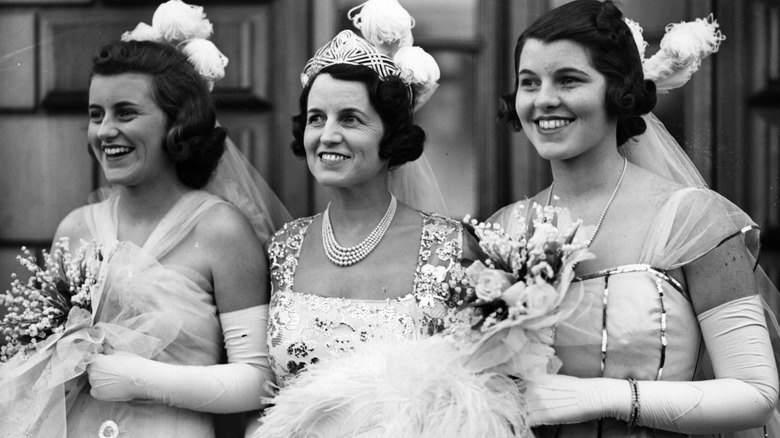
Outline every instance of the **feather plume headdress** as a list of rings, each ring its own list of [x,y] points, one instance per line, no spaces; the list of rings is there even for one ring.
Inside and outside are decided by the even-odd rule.
[[[653,80],[659,93],[666,93],[670,90],[683,86],[699,68],[703,59],[713,53],[717,52],[720,44],[726,37],[720,32],[718,24],[711,13],[707,18],[699,18],[690,22],[673,23],[666,26],[665,34],[660,43],[660,50],[648,59],[644,57],[647,44],[643,38],[641,25],[627,18],[625,20],[632,32],[642,60],[645,79]]]
[[[172,45],[185,55],[194,68],[208,84],[209,90],[213,89],[214,83],[224,77],[228,59],[209,39],[213,32],[212,23],[207,19],[202,7],[187,4],[180,0],[170,0],[158,6],[153,16],[151,26],[143,22],[139,23],[134,30],[125,32],[121,37],[121,41],[151,41],[159,43]]]
[[[627,18],[625,20],[632,32],[642,61],[645,79],[653,81],[659,94],[664,94],[672,90],[683,86],[699,68],[704,58],[718,51],[720,44],[725,38],[712,14],[704,18],[700,18],[690,22],[673,23],[666,26],[665,33],[660,43],[660,50],[648,59],[644,56],[647,45],[642,36],[642,28],[635,22]],[[619,150],[630,162],[643,168],[689,187],[707,187],[706,183],[693,162],[674,138],[655,115],[650,113],[643,116],[647,127],[645,132],[624,145]]]
[[[410,86],[415,111],[421,107],[430,97],[438,86],[440,71],[435,59],[421,48],[413,45],[412,29],[415,23],[410,14],[395,0],[370,0],[348,11],[348,17],[361,32],[362,38],[349,30],[344,30],[317,51],[305,66],[301,75],[301,84],[305,87],[309,82],[322,68],[339,63],[365,66],[377,72],[381,81],[390,76],[397,76]]]

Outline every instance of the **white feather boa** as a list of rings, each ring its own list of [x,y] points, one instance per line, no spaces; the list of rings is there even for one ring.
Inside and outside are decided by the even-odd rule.
[[[477,437],[532,437],[526,422],[526,413],[523,396],[514,381],[503,375],[490,372],[473,373],[464,363],[462,353],[443,337],[436,336],[419,340],[370,342],[353,354],[340,358],[330,358],[310,367],[273,399],[274,405],[261,420],[262,424],[252,436],[256,438],[293,437]]]

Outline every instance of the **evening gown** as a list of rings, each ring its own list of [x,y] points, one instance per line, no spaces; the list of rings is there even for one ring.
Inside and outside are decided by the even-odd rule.
[[[601,377],[620,379],[687,381],[712,378],[698,323],[689,294],[668,272],[694,261],[730,238],[739,238],[756,257],[758,228],[747,215],[725,198],[710,190],[701,188],[683,188],[672,193],[656,217],[643,245],[640,257],[635,263],[585,274],[573,283],[572,287],[584,286],[585,295],[577,312],[557,327],[554,345],[557,354],[564,364],[558,373],[584,378]],[[629,428],[627,423],[614,419],[605,419],[583,423],[541,427],[533,430],[539,438],[642,437],[670,438],[689,436],[684,434],[640,427]],[[500,224],[511,233],[517,225],[516,215],[531,211],[529,199],[504,207],[489,220]],[[755,430],[753,436],[763,436],[763,430]],[[581,234],[584,238],[592,230],[583,229]]]
[[[351,353],[362,344],[384,339],[417,339],[441,332],[447,311],[455,305],[443,283],[454,276],[462,277],[463,269],[460,263],[462,255],[463,229],[459,223],[434,214],[420,213],[423,224],[414,278],[409,294],[398,298],[382,300],[365,300],[318,296],[315,291],[296,291],[293,281],[303,239],[314,217],[302,218],[288,223],[274,235],[268,246],[268,252],[272,291],[269,312],[268,343],[271,366],[280,387],[284,387],[306,368],[322,360]]]
[[[184,195],[163,218],[143,246],[117,241],[117,195],[102,202],[85,207],[85,218],[95,241],[102,245],[107,255],[108,269],[105,286],[94,311],[96,327],[105,327],[107,337],[116,350],[129,351],[154,360],[177,365],[213,365],[221,362],[223,353],[223,339],[212,288],[208,280],[189,268],[165,263],[165,256],[191,232],[205,212],[224,200],[202,191],[195,191]],[[214,438],[213,414],[188,410],[150,401],[106,402],[94,399],[89,392],[89,385],[83,382],[76,390],[75,399],[70,400],[67,415],[67,437],[99,437],[139,438],[168,437]]]

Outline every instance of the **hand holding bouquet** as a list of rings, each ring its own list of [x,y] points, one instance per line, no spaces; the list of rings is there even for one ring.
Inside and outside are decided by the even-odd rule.
[[[498,372],[521,378],[534,373],[555,373],[560,367],[560,361],[555,357],[552,344],[555,325],[570,316],[579,303],[583,291],[579,288],[570,288],[576,263],[595,257],[585,246],[574,242],[574,237],[579,226],[579,220],[569,230],[560,230],[555,226],[556,208],[534,205],[531,220],[527,220],[522,209],[517,215],[518,231],[510,234],[496,224],[480,223],[475,220],[470,221],[486,256],[485,261],[476,261],[468,269],[465,284],[450,284],[453,291],[461,296],[459,310],[452,315],[448,334],[465,354],[464,358],[470,368],[477,372],[487,370]]]

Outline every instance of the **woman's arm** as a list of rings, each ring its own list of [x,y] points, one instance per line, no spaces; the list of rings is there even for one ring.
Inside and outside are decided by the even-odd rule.
[[[532,425],[580,422],[605,417],[616,418],[644,426],[687,433],[715,433],[753,428],[763,425],[772,413],[778,397],[778,377],[760,298],[756,294],[750,261],[738,239],[731,239],[683,269],[698,317],[703,338],[713,364],[715,380],[693,382],[636,381],[637,401],[635,410],[631,383],[623,380],[599,378],[581,379],[565,376],[541,376],[529,385],[528,395]]]
[[[127,353],[99,355],[88,369],[93,396],[99,399],[118,401],[137,399],[148,399],[180,407],[201,411],[222,413],[252,410],[262,408],[261,397],[268,395],[265,384],[274,378],[267,359],[266,330],[268,310],[268,277],[263,247],[253,233],[250,225],[234,209],[221,206],[214,212],[209,212],[195,230],[199,246],[204,244],[212,262],[212,276],[228,359],[228,364],[205,366],[173,365],[146,359]]]

